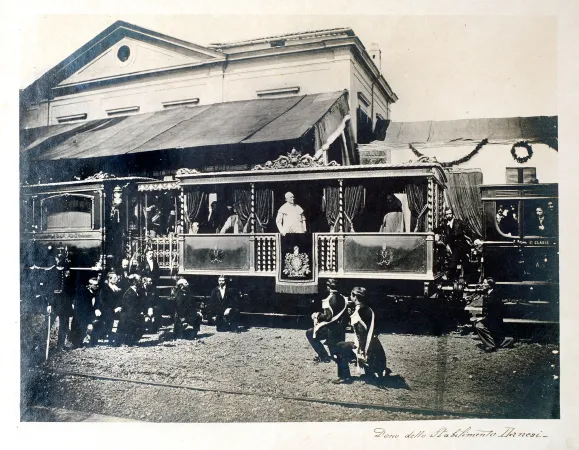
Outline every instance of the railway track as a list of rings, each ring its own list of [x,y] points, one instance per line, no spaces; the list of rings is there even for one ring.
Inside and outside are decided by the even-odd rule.
[[[45,374],[76,377],[97,380],[128,383],[172,389],[181,390],[187,390],[210,393],[258,397],[265,398],[340,406],[349,408],[381,410],[387,412],[418,414],[428,416],[447,416],[459,418],[475,418],[479,419],[484,418],[504,418],[496,412],[490,413],[464,411],[457,410],[437,409],[418,407],[408,407],[351,401],[342,401],[311,397],[303,397],[265,392],[234,389],[204,387],[187,384],[178,384],[131,378],[92,374],[83,372],[50,370],[45,370]]]

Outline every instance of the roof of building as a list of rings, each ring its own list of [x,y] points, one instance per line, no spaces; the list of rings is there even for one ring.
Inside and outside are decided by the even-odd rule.
[[[322,37],[344,35],[351,36],[355,36],[355,34],[351,28],[330,28],[332,29],[327,29],[308,31],[281,34],[272,36],[235,41],[224,43],[212,43],[208,45],[208,47],[220,50],[229,47],[241,45],[247,45],[263,43],[280,40],[295,40],[308,39],[314,37]]]

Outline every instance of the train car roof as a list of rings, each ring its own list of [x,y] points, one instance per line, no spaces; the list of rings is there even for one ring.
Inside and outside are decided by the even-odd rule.
[[[303,167],[287,165],[283,166],[269,162],[261,166],[257,166],[252,170],[216,172],[199,172],[193,169],[178,169],[176,176],[181,185],[226,184],[256,182],[286,182],[289,176],[296,177],[303,181],[316,180],[356,179],[373,178],[406,177],[424,177],[433,176],[439,183],[443,184],[447,182],[447,176],[442,166],[438,163],[422,162],[414,162],[402,164],[385,164],[341,166],[334,162],[325,164],[312,162],[310,159],[308,167]]]
[[[103,178],[95,177],[91,177],[81,180],[77,180],[57,182],[30,184],[24,184],[20,186],[23,188],[32,188],[55,187],[74,186],[91,185],[110,182],[144,182],[159,181],[153,178],[143,177],[101,177]]]

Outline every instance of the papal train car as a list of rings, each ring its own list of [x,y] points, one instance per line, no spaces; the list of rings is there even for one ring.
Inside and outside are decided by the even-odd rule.
[[[341,279],[344,292],[356,285],[365,285],[374,293],[431,296],[442,273],[441,259],[435,243],[434,231],[442,222],[446,174],[437,163],[411,163],[396,165],[342,166],[293,151],[275,160],[256,166],[251,170],[220,172],[199,172],[193,169],[179,169],[172,180],[120,178],[102,174],[95,179],[23,186],[23,263],[25,267],[50,265],[48,247],[67,248],[73,270],[77,268],[81,279],[120,266],[122,259],[137,261],[147,248],[152,248],[162,270],[167,290],[177,276],[187,277],[197,294],[205,295],[220,274],[226,275],[244,293],[245,309],[289,312],[302,308],[316,293],[325,293],[325,279]],[[280,211],[287,202],[290,192],[303,217],[303,230],[285,232],[280,223]]]

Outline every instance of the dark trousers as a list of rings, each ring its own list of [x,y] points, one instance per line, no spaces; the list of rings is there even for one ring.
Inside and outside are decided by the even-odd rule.
[[[482,342],[484,349],[488,351],[497,349],[498,348],[506,348],[513,344],[513,338],[507,337],[501,326],[493,326],[484,319],[475,324],[475,329]]]
[[[224,310],[219,310],[216,316],[215,323],[217,331],[222,331],[231,330],[238,326],[239,322],[239,310],[231,307],[229,314],[225,315],[225,310],[228,308],[222,309]]]
[[[331,354],[337,365],[338,373],[338,378],[348,378],[351,376],[348,363],[349,358],[352,352],[350,349],[346,349],[340,348],[335,340],[331,338],[330,333],[327,328],[322,328],[316,333],[316,337],[313,336],[313,328],[306,330],[306,336],[310,344],[320,359],[325,359],[329,357],[328,353],[321,341],[326,339],[326,344]]]
[[[51,317],[52,325],[58,316],[59,324],[57,342],[57,348],[63,349],[66,342],[66,340],[69,335],[69,320],[70,316],[65,313],[61,313],[57,315],[55,314]]]
[[[190,313],[184,314],[180,314],[178,308],[175,313],[174,320],[174,334],[176,338],[183,336],[184,333],[190,330],[195,337],[200,329],[202,318],[201,314],[197,312]]]

